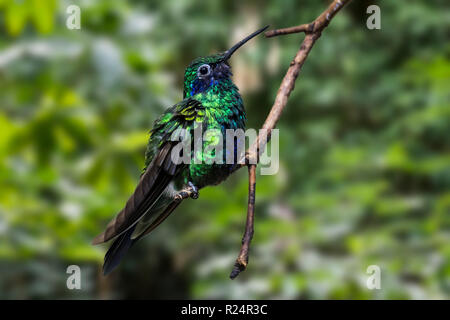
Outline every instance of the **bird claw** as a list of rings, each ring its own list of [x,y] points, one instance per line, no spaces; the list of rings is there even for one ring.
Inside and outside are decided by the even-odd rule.
[[[192,199],[197,199],[199,197],[199,193],[197,192],[192,192],[190,196]]]
[[[197,199],[199,196],[198,188],[191,182],[188,182],[189,186],[191,191],[190,196],[192,199]]]
[[[174,200],[174,201],[179,202],[181,202],[185,197],[183,196],[183,192],[179,192],[179,193],[175,195]]]
[[[179,193],[175,195],[175,201],[179,202],[187,198],[197,199],[199,196],[198,190],[190,181],[189,183],[189,187],[180,191]]]

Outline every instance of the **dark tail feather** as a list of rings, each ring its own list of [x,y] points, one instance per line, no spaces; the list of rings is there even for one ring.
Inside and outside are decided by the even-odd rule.
[[[105,276],[115,269],[118,265],[128,250],[133,244],[135,241],[130,238],[136,226],[134,226],[128,230],[115,239],[105,256],[103,268],[103,273]]]

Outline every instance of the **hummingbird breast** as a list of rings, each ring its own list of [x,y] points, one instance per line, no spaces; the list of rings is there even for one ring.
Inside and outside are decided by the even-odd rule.
[[[237,88],[233,85],[237,89],[219,92],[212,91],[203,94],[199,99],[205,109],[205,115],[202,126],[203,130],[202,137],[202,150],[193,152],[193,158],[189,167],[189,180],[199,188],[209,185],[214,185],[220,183],[227,178],[237,164],[238,154],[238,146],[239,141],[233,136],[231,141],[230,133],[237,133],[235,130],[241,129],[241,134],[245,129],[246,118],[242,100]],[[230,139],[227,142],[227,135]]]

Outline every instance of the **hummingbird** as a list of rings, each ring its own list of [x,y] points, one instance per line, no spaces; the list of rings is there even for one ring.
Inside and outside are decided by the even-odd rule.
[[[198,199],[200,188],[221,183],[233,172],[237,163],[218,163],[210,161],[216,155],[214,145],[219,142],[215,137],[204,139],[201,143],[204,151],[208,147],[209,152],[199,152],[191,151],[189,162],[174,161],[172,154],[178,142],[173,139],[174,134],[193,141],[193,131],[200,128],[204,131],[215,130],[225,137],[228,129],[245,129],[246,115],[242,98],[237,87],[231,79],[232,74],[229,59],[238,49],[251,39],[266,30],[270,26],[266,26],[249,35],[224,52],[194,59],[185,70],[182,101],[167,109],[153,124],[145,153],[144,168],[137,186],[121,211],[109,223],[104,231],[93,240],[94,245],[107,242],[114,239],[104,258],[103,274],[107,275],[117,267],[121,260],[132,245],[155,229],[187,198]],[[224,155],[227,150],[222,150]]]

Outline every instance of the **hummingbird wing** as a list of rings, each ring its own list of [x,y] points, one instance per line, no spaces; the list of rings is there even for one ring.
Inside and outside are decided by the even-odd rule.
[[[152,231],[158,226],[177,208],[181,201],[172,201],[164,208],[163,212],[159,211],[156,217],[150,221],[143,221],[143,219],[137,224],[135,229],[133,233],[130,237],[134,243]]]
[[[172,135],[179,129],[185,129],[189,131],[193,128],[193,121],[201,121],[204,114],[204,108],[200,102],[191,98],[187,98],[166,111],[155,123],[153,128],[150,133],[150,138],[146,154],[146,167],[134,192],[128,200],[125,206],[107,226],[104,232],[99,235],[93,240],[92,244],[99,244],[110,240],[122,234],[134,226],[144,215],[148,213],[152,207],[162,194],[171,181],[177,176],[186,164],[177,164],[173,162],[171,154],[173,148],[183,137],[174,138]],[[186,131],[177,131],[182,135]]]

